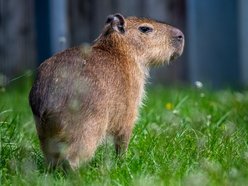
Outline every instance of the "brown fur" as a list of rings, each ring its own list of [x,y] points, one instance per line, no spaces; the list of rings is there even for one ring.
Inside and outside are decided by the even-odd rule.
[[[119,154],[126,151],[142,99],[149,66],[167,62],[182,54],[184,42],[182,33],[177,29],[173,27],[150,19],[131,17],[125,19],[119,14],[109,16],[102,33],[95,42],[90,53],[86,55],[83,50],[79,47],[72,48],[64,51],[52,57],[40,65],[38,72],[37,77],[30,93],[30,104],[35,118],[37,130],[41,145],[42,150],[49,164],[54,166],[62,162],[67,161],[72,168],[77,168],[80,162],[85,162],[91,159],[97,147],[105,137],[107,135],[113,135],[117,154]],[[140,26],[150,26],[154,31],[147,33],[142,33],[139,29]]]

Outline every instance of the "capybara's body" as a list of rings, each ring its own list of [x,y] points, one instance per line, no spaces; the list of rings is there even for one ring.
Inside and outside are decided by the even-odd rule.
[[[184,42],[182,33],[179,30],[165,24],[144,18],[129,17],[125,19],[121,14],[116,14],[108,17],[103,31],[92,47],[92,49],[89,53],[85,54],[83,49],[79,47],[72,48],[59,53],[42,63],[39,68],[37,76],[29,96],[31,106],[34,116],[42,150],[49,164],[55,166],[62,162],[68,162],[72,168],[78,167],[79,163],[88,161],[93,156],[96,149],[106,135],[113,135],[117,154],[124,152],[127,148],[134,124],[137,117],[139,105],[141,104],[144,91],[145,81],[148,75],[148,69],[150,65],[164,63],[182,54]]]

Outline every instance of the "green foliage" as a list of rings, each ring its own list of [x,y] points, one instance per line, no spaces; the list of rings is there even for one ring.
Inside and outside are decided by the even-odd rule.
[[[27,78],[23,81],[15,83],[5,89],[0,89],[0,120],[1,152],[0,167],[1,185],[127,185],[225,185],[248,185],[248,91],[239,92],[230,90],[212,91],[194,88],[166,88],[158,87],[149,89],[145,103],[141,111],[140,117],[134,130],[128,152],[124,158],[115,158],[114,149],[110,138],[98,149],[92,161],[75,172],[66,174],[58,170],[53,172],[47,171],[36,134],[34,122],[28,103],[28,93],[31,86],[31,80]]]

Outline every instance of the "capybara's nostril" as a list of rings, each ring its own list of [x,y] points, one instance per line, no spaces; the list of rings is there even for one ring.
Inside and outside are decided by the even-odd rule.
[[[184,37],[183,35],[179,35],[178,37],[177,35],[177,40],[180,41],[181,41],[185,38]]]

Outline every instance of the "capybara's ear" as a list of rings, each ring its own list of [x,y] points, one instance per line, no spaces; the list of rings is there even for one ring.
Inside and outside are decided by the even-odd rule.
[[[110,15],[108,16],[106,21],[105,24],[105,28],[112,29],[112,31],[115,31],[121,33],[125,33],[125,20],[124,16],[118,13],[117,13],[113,15]]]

